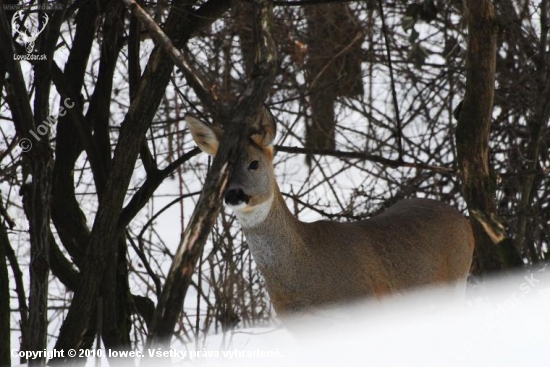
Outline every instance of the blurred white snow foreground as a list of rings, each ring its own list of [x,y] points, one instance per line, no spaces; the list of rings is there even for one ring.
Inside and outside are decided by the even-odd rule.
[[[225,358],[222,351],[222,337],[208,338],[204,351],[196,350],[194,360],[202,362],[200,366],[275,366],[279,367],[302,366],[435,366],[439,367],[506,366],[550,366],[550,270],[539,269],[515,274],[485,281],[482,285],[469,285],[465,306],[456,302],[456,290],[447,288],[420,291],[404,296],[393,296],[380,301],[372,301],[348,307],[316,312],[311,316],[284,321],[284,328],[271,332],[256,329],[241,330],[225,336]],[[184,359],[177,365],[185,365],[190,359]],[[218,350],[219,356],[206,354]]]
[[[241,329],[221,335],[213,335],[194,345],[173,345],[172,366],[275,366],[279,367],[304,366],[394,366],[453,367],[550,366],[550,269],[539,269],[492,279],[468,287],[466,302],[457,302],[456,289],[448,288],[416,291],[412,294],[391,296],[382,300],[359,303],[353,306],[315,312],[311,315],[284,320],[283,327],[267,329]],[[156,365],[155,359],[136,358],[136,365]],[[89,358],[87,366],[94,366],[97,361]],[[108,360],[103,356],[101,366],[108,366]],[[146,355],[154,350],[139,351]],[[168,360],[156,361],[160,365]]]

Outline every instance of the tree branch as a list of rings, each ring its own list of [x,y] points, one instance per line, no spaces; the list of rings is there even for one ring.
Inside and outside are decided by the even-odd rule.
[[[255,29],[256,51],[255,65],[251,78],[237,104],[233,110],[218,152],[206,179],[206,183],[197,205],[183,236],[183,240],[176,253],[163,290],[148,337],[146,348],[161,347],[169,347],[169,343],[197,262],[201,254],[208,235],[216,218],[224,191],[234,162],[244,148],[244,144],[248,137],[250,126],[266,97],[275,75],[276,61],[276,51],[271,34],[272,6],[268,0],[258,0],[254,2],[255,16],[253,23]]]
[[[9,246],[9,239],[7,235],[7,230],[4,222],[0,219],[0,334],[4,336],[0,342],[0,366],[8,366],[12,365],[11,361],[10,344],[11,339],[10,338],[11,333],[10,328],[10,297],[9,280],[6,262],[7,258],[4,253],[6,248]]]
[[[193,157],[200,153],[199,148],[195,148],[188,152],[171,163],[168,166],[161,170],[156,170],[148,173],[147,179],[144,183],[134,195],[123,210],[120,216],[118,225],[121,230],[126,227],[138,212],[142,209],[152,196],[161,183],[179,167]]]
[[[23,280],[23,275],[15,253],[9,242],[9,238],[4,237],[4,239],[0,238],[1,244],[3,247],[4,254],[10,263],[15,284],[15,291],[17,296],[19,313],[20,315],[20,321],[19,325],[21,333],[20,350],[27,350],[28,346],[29,332],[28,309],[26,299],[25,287]],[[26,359],[22,356],[19,361],[22,365],[26,363]]]
[[[445,167],[429,165],[420,163],[406,162],[399,160],[393,160],[379,156],[361,152],[351,152],[335,150],[319,149],[312,149],[296,147],[292,147],[276,145],[274,150],[289,153],[312,155],[331,156],[343,159],[352,159],[365,160],[385,165],[393,168],[402,167],[409,167],[419,169],[424,169],[429,170],[443,174],[449,174],[453,175],[456,173],[454,169]]]
[[[207,109],[217,118],[221,116],[220,106],[216,103],[215,99],[210,92],[213,88],[213,84],[206,75],[202,74],[190,61],[186,54],[182,53],[174,45],[171,40],[142,7],[133,0],[123,0],[124,3],[141,22],[148,31],[154,40],[160,44],[162,48],[184,75],[186,79]]]

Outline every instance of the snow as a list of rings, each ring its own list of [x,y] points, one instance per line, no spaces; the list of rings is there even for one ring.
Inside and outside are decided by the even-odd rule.
[[[213,335],[193,345],[173,345],[172,365],[231,366],[275,366],[279,367],[304,366],[443,366],[447,367],[494,366],[547,366],[547,355],[550,325],[550,272],[543,269],[524,272],[487,280],[480,284],[469,285],[465,303],[457,300],[455,287],[448,287],[415,291],[410,294],[394,295],[381,300],[370,300],[350,306],[314,311],[307,315],[285,319],[282,326],[276,327],[234,330],[225,334]],[[91,357],[86,366],[94,366],[95,362]],[[136,357],[136,365],[147,360]],[[108,366],[107,359],[102,358],[101,365]]]

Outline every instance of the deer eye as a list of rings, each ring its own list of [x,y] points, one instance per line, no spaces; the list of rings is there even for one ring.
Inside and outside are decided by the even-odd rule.
[[[259,168],[259,164],[258,160],[255,160],[250,163],[248,168],[251,170],[255,170]]]

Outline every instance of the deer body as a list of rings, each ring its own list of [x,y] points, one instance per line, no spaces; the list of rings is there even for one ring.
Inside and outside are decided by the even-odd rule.
[[[277,312],[285,314],[323,305],[367,297],[374,297],[423,285],[447,282],[465,282],[471,265],[474,242],[472,231],[468,222],[460,213],[448,205],[430,199],[411,199],[402,201],[375,217],[351,223],[324,221],[305,223],[294,217],[287,207],[274,178],[271,145],[275,130],[274,121],[267,111],[259,119],[265,134],[252,137],[246,154],[237,161],[224,200],[234,211],[241,225],[256,263],[264,278],[273,304]],[[221,132],[190,116],[186,120],[200,149],[214,155]]]

